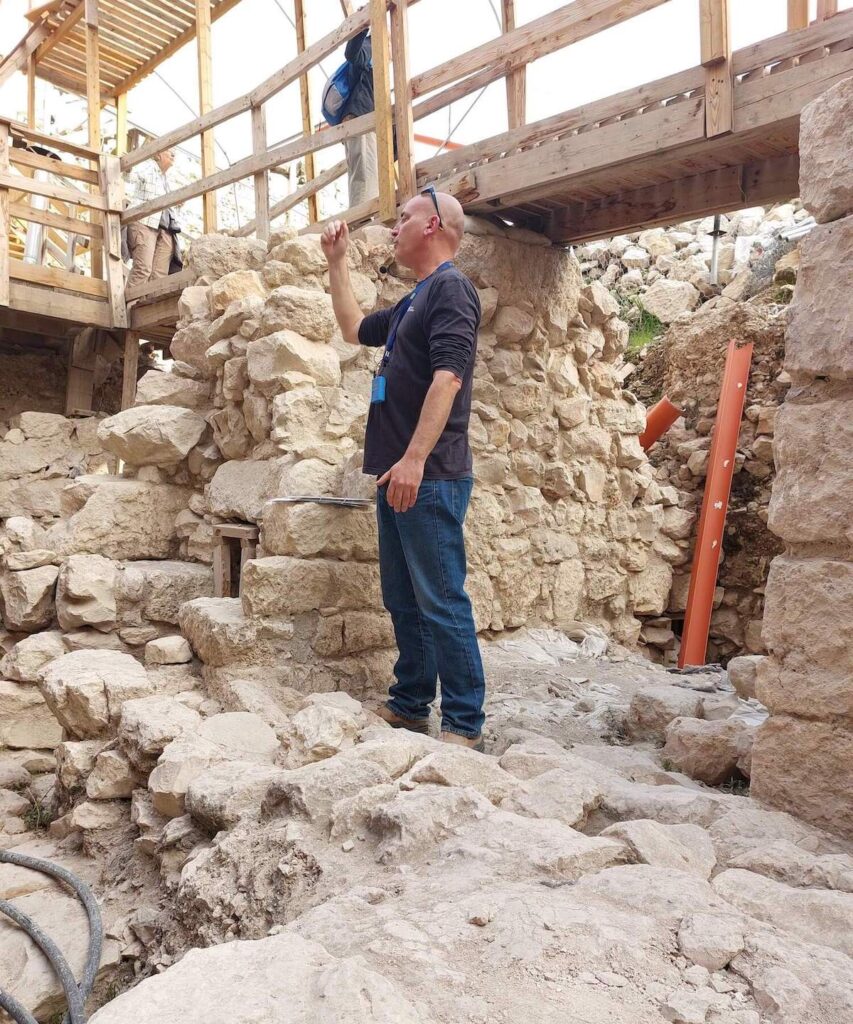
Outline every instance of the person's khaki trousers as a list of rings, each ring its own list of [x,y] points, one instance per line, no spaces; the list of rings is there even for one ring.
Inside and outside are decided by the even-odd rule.
[[[143,224],[132,223],[127,230],[127,242],[132,261],[132,267],[126,283],[127,288],[147,281],[168,276],[173,247],[173,239],[171,234],[163,229],[155,229]]]
[[[376,133],[370,132],[344,141],[348,174],[349,206],[353,207],[378,195],[377,154]]]

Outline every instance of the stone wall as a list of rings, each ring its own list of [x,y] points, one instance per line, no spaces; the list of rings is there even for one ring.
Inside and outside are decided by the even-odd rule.
[[[772,713],[757,735],[753,757],[752,792],[757,797],[828,828],[853,836],[853,589],[853,475],[849,464],[853,439],[853,241],[853,78],[838,84],[804,110],[801,125],[801,183],[803,199],[819,226],[801,242],[801,269],[787,328],[786,364],[793,386],[777,417],[775,445],[777,472],[770,508],[769,527],[784,541],[785,552],[773,561],[767,586],[764,637],[770,654],[758,668],[757,695]]]

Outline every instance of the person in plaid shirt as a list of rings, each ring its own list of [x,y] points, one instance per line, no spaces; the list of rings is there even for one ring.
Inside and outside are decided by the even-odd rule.
[[[126,287],[167,276],[175,249],[177,223],[171,210],[164,210],[132,223],[127,227],[127,243],[132,261],[132,267],[126,283]],[[126,194],[129,206],[135,206],[162,196],[171,190],[168,173],[174,162],[175,154],[174,149],[167,149],[135,167],[126,179]]]

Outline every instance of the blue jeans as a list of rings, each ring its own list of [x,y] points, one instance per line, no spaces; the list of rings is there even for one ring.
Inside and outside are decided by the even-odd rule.
[[[423,480],[419,489],[416,504],[405,513],[396,513],[386,500],[387,485],[378,489],[377,502],[381,581],[384,605],[392,617],[399,654],[394,670],[396,682],[390,689],[389,708],[402,717],[424,721],[436,696],[437,677],[441,682],[442,730],[468,737],[479,736],[484,720],[485,681],[470,600],[464,589],[466,566],[463,525],[473,484],[472,478],[456,480]]]

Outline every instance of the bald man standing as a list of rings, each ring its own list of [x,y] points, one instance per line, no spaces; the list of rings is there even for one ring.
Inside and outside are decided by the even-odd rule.
[[[452,263],[463,237],[463,209],[453,197],[430,189],[406,203],[392,232],[396,260],[414,271],[418,285],[394,307],[364,316],[355,300],[346,260],[349,237],[347,223],[333,220],[322,233],[322,246],[328,262],[334,311],[346,342],[384,349],[373,383],[365,441],[364,472],[376,476],[381,581],[384,605],[392,617],[399,654],[387,703],[378,713],[394,727],[425,733],[438,678],[441,683],[441,740],[481,750],[485,683],[470,600],[465,590],[466,564],[463,525],[473,483],[468,431],[475,357],[481,310],[476,288]]]

